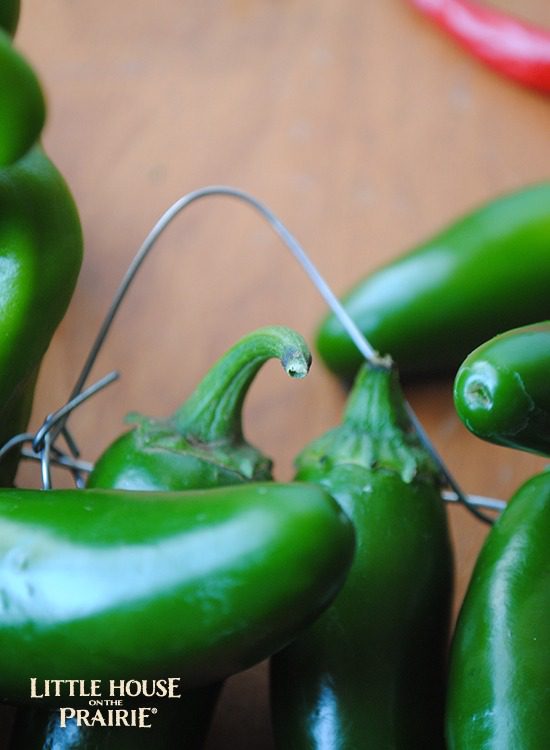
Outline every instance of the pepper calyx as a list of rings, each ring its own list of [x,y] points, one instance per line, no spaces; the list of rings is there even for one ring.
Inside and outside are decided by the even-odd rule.
[[[221,440],[217,442],[202,442],[191,434],[185,436],[179,432],[171,419],[156,419],[135,413],[128,414],[125,421],[134,422],[133,439],[134,445],[143,454],[163,453],[167,456],[172,455],[176,461],[178,457],[187,457],[201,463],[208,463],[235,474],[235,481],[268,481],[271,477],[272,461],[243,439],[238,441],[230,440]]]
[[[315,468],[327,472],[340,465],[356,465],[369,469],[385,469],[399,474],[404,482],[409,483],[420,477],[439,483],[440,470],[425,449],[407,413],[396,370],[376,367],[366,364],[359,371],[347,402],[342,424],[311,443],[297,458],[296,466],[299,471]]]
[[[263,364],[271,358],[278,358],[289,376],[300,379],[308,372],[311,356],[304,339],[293,330],[278,325],[259,329],[242,338],[214,365],[184,404],[170,417],[157,419],[133,412],[125,420],[135,423],[135,427],[115,440],[100,457],[88,479],[88,486],[97,487],[105,486],[125,488],[138,485],[143,489],[158,489],[160,475],[163,483],[174,490],[194,486],[216,486],[247,481],[266,481],[272,478],[272,461],[245,440],[242,428],[242,408],[248,389]]]

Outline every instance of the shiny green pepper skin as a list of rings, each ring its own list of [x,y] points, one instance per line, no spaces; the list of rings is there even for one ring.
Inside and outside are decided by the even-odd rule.
[[[142,493],[111,490],[61,490],[43,491],[8,489],[0,491],[0,700],[11,703],[30,703],[30,679],[102,679],[138,679],[178,676],[186,688],[205,685],[253,665],[284,646],[330,602],[342,584],[353,555],[353,528],[335,501],[319,487],[304,485],[258,484],[180,493]]]
[[[278,358],[289,377],[302,378],[307,374],[312,359],[304,338],[290,329],[278,325],[259,329],[244,337],[219,360],[185,403],[168,419],[145,417],[135,413],[128,416],[128,421],[137,422],[137,426],[114,441],[100,457],[88,479],[87,486],[140,490],[176,490],[222,486],[249,481],[262,481],[271,478],[271,461],[244,439],[242,428],[242,408],[245,396],[258,371],[268,359]]]
[[[0,344],[0,445],[26,429],[39,365],[52,337],[68,306],[77,280],[82,258],[82,234],[76,207],[62,177],[40,148],[36,147],[14,165],[0,170],[0,326],[2,333]],[[18,458],[13,453],[3,459],[0,465],[0,486],[12,485]]]
[[[319,483],[335,497],[354,523],[358,548],[345,586],[329,609],[303,634],[272,659],[272,704],[275,739],[280,750],[378,750],[382,748],[430,750],[443,747],[445,661],[452,591],[452,557],[444,504],[441,499],[438,471],[420,443],[407,416],[395,372],[365,366],[360,370],[349,398],[342,424],[311,444],[298,458],[297,479]]]
[[[134,414],[130,418],[138,423],[137,427],[122,435],[102,454],[88,480],[88,487],[172,491],[220,486],[271,479],[271,462],[259,451],[244,440],[242,425],[242,408],[248,389],[261,367],[270,358],[278,358],[289,377],[300,378],[307,374],[312,358],[303,338],[293,330],[278,325],[259,329],[245,336],[222,356],[182,406],[169,419],[155,419]],[[184,747],[189,750],[203,747],[222,684],[215,683],[202,688],[185,690],[175,706],[163,706],[163,715],[156,724],[159,730],[143,732],[128,729],[92,728],[71,724],[70,729],[59,727],[59,711],[47,711],[25,707],[19,710],[9,750],[47,750],[53,746],[58,750],[128,750]]]
[[[550,362],[550,322],[543,322],[508,331],[484,343],[469,355],[457,371],[454,387],[454,403],[459,416],[467,428],[477,436],[490,442],[509,447],[550,456],[550,391],[549,384]]]
[[[374,347],[383,354],[390,354],[404,377],[425,376],[454,372],[468,353],[485,340],[510,328],[539,321],[550,315],[550,263],[550,182],[546,182],[504,196],[485,204],[412,251],[374,272],[358,283],[343,299],[345,308]],[[316,344],[320,355],[328,367],[343,378],[350,380],[362,362],[362,356],[335,317],[331,315],[324,320],[317,334]]]
[[[19,0],[0,0],[0,28],[4,29],[12,36],[14,35],[19,18],[20,6]]]
[[[548,715],[548,696],[550,678],[550,472],[533,477],[517,491],[487,537],[475,567],[459,617],[451,649],[447,727],[449,750],[539,750],[550,747],[550,721]]]
[[[18,160],[33,146],[39,137],[45,121],[46,110],[42,90],[32,69],[19,53],[13,48],[10,38],[6,32],[0,29],[0,167],[4,167]]]

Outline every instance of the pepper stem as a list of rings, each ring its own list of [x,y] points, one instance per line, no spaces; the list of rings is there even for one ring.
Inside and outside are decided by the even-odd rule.
[[[343,417],[343,423],[361,430],[367,429],[374,434],[392,429],[398,428],[406,433],[412,431],[411,423],[406,411],[404,399],[399,383],[397,371],[365,364],[359,370],[347,401]]]
[[[242,441],[242,407],[247,392],[255,376],[266,361],[273,358],[279,359],[286,373],[292,378],[302,378],[307,374],[311,361],[311,355],[304,338],[291,329],[280,326],[271,326],[258,329],[244,337],[225,353],[207,374],[187,401],[174,413],[171,422],[179,433],[203,443]]]
[[[360,466],[366,469],[388,470],[398,474],[407,483],[417,476],[429,477],[431,481],[439,481],[438,467],[423,447],[408,415],[403,395],[401,391],[396,370],[365,363],[359,371],[347,401],[341,425],[331,430],[309,444],[295,460],[300,478],[320,472],[324,476],[329,469],[344,465]]]

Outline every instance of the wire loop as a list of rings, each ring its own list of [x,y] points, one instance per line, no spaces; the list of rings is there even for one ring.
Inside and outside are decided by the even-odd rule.
[[[81,487],[85,484],[81,474],[91,471],[92,465],[85,462],[79,461],[63,452],[56,446],[53,431],[59,424],[61,420],[65,419],[79,406],[119,377],[118,372],[111,372],[89,387],[78,394],[56,411],[48,415],[35,433],[26,432],[15,436],[6,442],[0,449],[0,460],[10,451],[21,445],[29,444],[28,448],[23,448],[21,454],[23,458],[35,460],[40,462],[42,489],[52,489],[51,472],[51,464],[57,465],[67,469],[72,472],[76,487]],[[75,443],[69,435],[67,442],[70,452],[74,454]],[[69,434],[64,428],[62,433],[66,439]]]
[[[257,211],[268,223],[291,252],[349,335],[365,359],[376,367],[391,368],[391,359],[378,354],[343,307],[300,244],[280,220],[268,207],[248,193],[235,188],[221,185],[214,185],[195,190],[178,199],[158,220],[135,255],[120,284],[74,386],[67,404],[47,418],[32,440],[32,450],[40,460],[44,488],[51,487],[50,464],[53,460],[53,454],[60,465],[69,467],[77,481],[79,469],[75,469],[76,463],[55,447],[58,436],[63,434],[74,460],[79,457],[79,451],[66,426],[67,419],[86,393],[83,389],[110,329],[117,312],[137,272],[163,232],[181,211],[199,199],[215,196],[226,196],[243,202]],[[409,403],[406,402],[408,412],[423,444],[439,466],[443,479],[458,501],[480,520],[490,524],[494,520],[478,509],[462,490],[434,447]],[[5,448],[14,441],[12,447],[28,440],[28,434],[12,438],[0,452],[0,458],[9,448]]]

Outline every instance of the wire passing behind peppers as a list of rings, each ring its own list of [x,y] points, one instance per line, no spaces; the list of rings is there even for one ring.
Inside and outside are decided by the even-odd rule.
[[[271,461],[244,439],[242,424],[242,408],[248,389],[260,369],[269,358],[276,357],[291,378],[303,378],[308,372],[311,356],[304,339],[291,329],[279,326],[263,327],[245,336],[223,355],[180,408],[169,418],[155,419],[133,414],[129,419],[138,425],[125,433],[104,451],[88,479],[88,487],[140,491],[174,491],[220,487],[254,481],[272,480]],[[191,750],[202,748],[222,685],[218,682],[195,690],[184,689],[176,705],[163,707],[162,726],[147,732],[96,727],[72,726],[67,733],[60,726],[59,712],[33,708],[19,709],[9,750],[21,748],[45,749],[53,745],[59,750],[88,750],[91,744],[95,750],[115,747],[119,750],[172,748],[181,746]]]
[[[380,352],[391,354],[403,377],[426,376],[455,372],[465,356],[485,340],[511,327],[538,322],[550,313],[550,267],[548,261],[550,249],[550,182],[544,182],[491,200],[452,224],[435,236],[359,281],[342,299],[345,309],[363,333]],[[363,359],[340,322],[332,312],[320,325],[316,341],[318,350],[326,365],[337,374],[350,380]]]
[[[194,392],[172,416],[166,419],[156,419],[132,413],[126,420],[136,422],[137,426],[117,439],[101,455],[88,479],[87,486],[139,490],[175,490],[221,486],[244,482],[271,479],[271,461],[244,439],[242,424],[242,406],[250,385],[260,369],[269,358],[278,358],[287,374],[295,379],[307,375],[311,360],[310,352],[303,338],[291,329],[278,326],[259,328],[242,338],[214,365]]]

